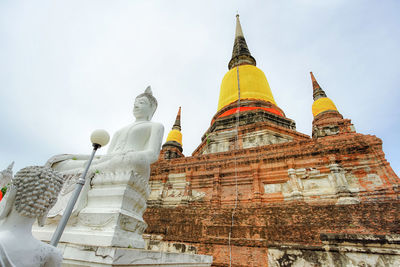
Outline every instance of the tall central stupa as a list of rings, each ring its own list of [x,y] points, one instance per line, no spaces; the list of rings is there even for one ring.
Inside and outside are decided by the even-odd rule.
[[[236,29],[232,56],[228,65],[228,71],[223,78],[221,85],[217,112],[212,119],[210,127],[202,137],[202,142],[192,155],[198,155],[211,153],[228,151],[234,148],[247,148],[270,144],[287,142],[297,138],[305,138],[305,136],[295,131],[295,122],[286,117],[282,109],[280,109],[275,101],[270,87],[267,80],[266,76],[262,70],[256,67],[256,60],[251,54],[246,42],[239,19],[239,15],[236,15]],[[240,125],[240,129],[235,129]]]
[[[218,111],[219,111],[235,103],[238,107],[238,100],[245,101],[241,107],[242,111],[258,109],[262,109],[280,116],[284,116],[282,112],[277,106],[265,75],[262,70],[256,67],[256,61],[250,52],[244,37],[239,19],[239,15],[236,16],[236,31],[232,57],[228,65],[229,70],[225,75],[222,81],[218,106]],[[218,118],[231,114],[237,110],[237,108],[232,108],[219,115],[218,113]],[[265,107],[262,107],[261,102],[251,106],[250,104],[255,101],[264,102]]]

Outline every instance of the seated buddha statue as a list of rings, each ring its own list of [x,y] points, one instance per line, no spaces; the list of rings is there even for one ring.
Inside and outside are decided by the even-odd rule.
[[[88,180],[96,174],[105,173],[110,173],[133,172],[148,180],[150,173],[150,164],[156,161],[159,155],[164,129],[162,124],[150,121],[157,107],[157,99],[153,96],[150,86],[145,91],[145,92],[137,96],[134,103],[133,114],[135,118],[134,122],[123,127],[114,134],[106,154],[95,157],[92,162],[87,179]],[[49,214],[52,217],[58,214],[62,215],[62,210],[65,206],[64,196],[72,192],[76,182],[82,172],[89,158],[89,155],[64,154],[54,156],[45,164],[64,175],[65,183],[60,196],[60,200]],[[83,208],[78,199],[77,210]],[[82,193],[85,196],[85,187]],[[90,186],[85,185],[86,189]]]

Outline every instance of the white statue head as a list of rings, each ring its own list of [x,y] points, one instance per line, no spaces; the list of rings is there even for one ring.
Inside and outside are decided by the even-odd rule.
[[[144,119],[150,121],[156,109],[158,104],[156,98],[153,96],[152,91],[150,86],[148,86],[145,91],[145,92],[137,96],[135,100],[133,112],[135,117],[138,119]]]
[[[50,168],[41,166],[29,166],[18,171],[12,180],[12,183],[10,188],[1,204],[0,211],[0,219],[7,217],[13,206],[20,215],[31,218],[37,218],[39,226],[43,226],[48,211],[53,207],[57,200],[58,195],[63,185],[63,177],[57,172]]]

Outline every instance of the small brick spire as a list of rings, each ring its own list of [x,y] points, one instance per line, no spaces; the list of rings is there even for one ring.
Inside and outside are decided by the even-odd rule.
[[[165,144],[164,142],[163,148],[166,146],[171,145],[177,147],[182,151],[182,142],[181,123],[181,107],[179,107],[178,114],[177,114],[175,122],[172,128],[167,137],[166,142]]]
[[[324,92],[318,83],[314,76],[312,72],[310,72],[313,88],[313,97],[314,101],[318,99],[323,97],[327,97],[326,93]]]
[[[171,159],[183,157],[185,156],[182,153],[183,149],[182,144],[181,121],[181,107],[179,107],[175,122],[173,125],[171,130],[168,135],[165,143],[163,144],[161,154],[160,154],[162,158],[167,159]]]
[[[237,14],[236,17],[236,28],[234,46],[233,48],[232,57],[228,65],[228,68],[231,69],[237,66],[247,64],[256,66],[256,60],[252,57],[245,40],[240,22],[239,18],[239,14]]]

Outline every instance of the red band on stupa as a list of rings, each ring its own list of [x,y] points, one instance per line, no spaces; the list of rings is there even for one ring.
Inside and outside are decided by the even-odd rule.
[[[235,113],[239,110],[239,112],[254,110],[258,109],[259,110],[264,110],[271,113],[278,115],[283,117],[283,114],[279,111],[275,109],[271,108],[259,107],[241,107],[239,108],[234,108],[227,111],[221,114],[218,118],[224,117]]]

